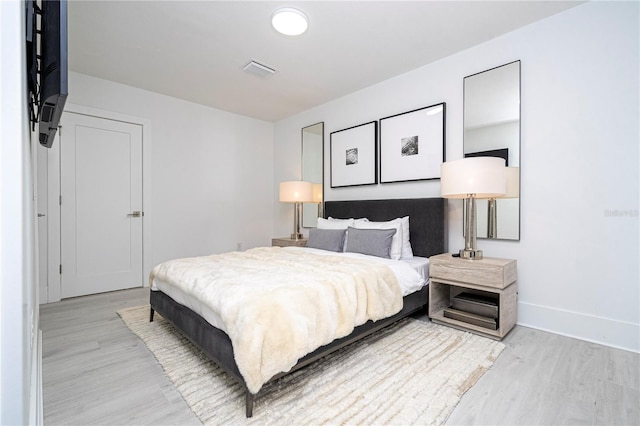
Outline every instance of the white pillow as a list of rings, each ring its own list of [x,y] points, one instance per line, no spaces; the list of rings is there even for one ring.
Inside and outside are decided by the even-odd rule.
[[[399,260],[402,256],[403,238],[404,238],[403,233],[402,218],[397,218],[393,220],[384,222],[360,221],[355,221],[354,227],[361,229],[396,229],[396,233],[394,234],[391,246],[390,255],[391,259]],[[348,236],[346,244],[348,246]]]
[[[364,221],[366,222],[370,221],[366,218],[362,218],[354,219],[355,218],[344,219],[334,218],[330,216],[328,218],[329,221],[339,221],[337,222],[344,221],[348,221],[351,223],[356,223],[359,221]]]
[[[358,228],[357,227],[357,224],[364,222],[369,222],[369,219],[367,218],[358,218],[360,219],[355,219],[354,223],[354,227]]]
[[[354,227],[354,222],[355,222],[353,218],[347,219],[331,219],[333,218],[326,219],[318,217],[317,222],[317,229],[346,229],[350,226]]]
[[[409,220],[409,216],[404,216],[406,217],[401,218],[402,226],[403,237],[402,248],[402,252],[401,256],[403,259],[412,258],[413,256],[412,248],[410,242]]]

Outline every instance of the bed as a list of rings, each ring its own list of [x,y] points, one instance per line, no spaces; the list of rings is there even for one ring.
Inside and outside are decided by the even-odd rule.
[[[400,217],[409,216],[411,245],[414,255],[425,258],[444,252],[446,247],[445,234],[445,204],[442,198],[426,198],[418,199],[339,201],[330,201],[325,203],[325,217],[340,218],[355,218],[366,217],[372,221],[387,221]],[[164,291],[150,291],[150,321],[153,321],[154,311],[158,313],[178,329],[213,361],[244,387],[245,393],[246,417],[252,417],[254,402],[258,392],[252,392],[238,366],[230,336],[220,328],[216,327],[202,315],[177,301]],[[341,348],[426,307],[428,303],[428,289],[426,285],[418,290],[402,297],[400,311],[388,317],[374,321],[368,321],[356,327],[350,334],[336,339],[316,349],[300,358],[290,370],[273,375],[268,381],[272,381],[301,368]]]

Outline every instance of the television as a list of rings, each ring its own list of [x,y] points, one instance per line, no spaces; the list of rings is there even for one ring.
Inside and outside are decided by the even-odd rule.
[[[38,70],[39,78],[39,89],[36,96],[38,105],[37,119],[39,123],[38,129],[39,135],[39,143],[47,148],[51,148],[68,94],[67,19],[67,0],[43,0],[40,9],[35,1],[33,5],[35,13],[40,14],[40,42],[34,45],[39,48],[39,58],[40,62]],[[32,34],[32,44],[36,41],[35,34]]]
[[[37,123],[38,87],[38,80],[37,76],[38,70],[37,21],[35,8],[36,4],[35,0],[28,0],[25,2],[26,10],[26,44],[27,98],[27,102],[29,109],[30,119],[33,124]]]

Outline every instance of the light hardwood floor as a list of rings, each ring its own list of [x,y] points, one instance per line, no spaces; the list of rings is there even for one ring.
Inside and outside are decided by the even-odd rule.
[[[43,392],[45,425],[88,425],[93,424],[116,425],[146,424],[155,425],[169,424],[184,425],[197,425],[201,424],[171,383],[146,347],[124,324],[116,313],[119,309],[147,304],[149,289],[134,289],[70,299],[40,307],[40,321],[43,334]]]
[[[148,289],[133,289],[71,299],[41,306],[41,327],[43,331],[43,383],[45,425],[95,424],[114,425],[146,424],[161,425],[168,424],[185,425],[200,424],[143,343],[127,329],[115,312],[121,308],[148,303]],[[517,326],[503,341],[507,346],[495,364],[462,399],[448,420],[448,425],[545,425],[576,424],[599,425],[640,425],[640,355],[549,333]]]

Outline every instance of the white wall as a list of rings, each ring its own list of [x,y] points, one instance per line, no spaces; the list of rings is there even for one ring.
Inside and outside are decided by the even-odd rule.
[[[325,159],[328,155],[330,132],[387,116],[444,101],[447,105],[447,160],[462,158],[462,85],[465,76],[516,60],[522,60],[522,213],[521,242],[479,240],[479,247],[489,256],[518,259],[519,324],[636,351],[640,350],[640,305],[638,200],[639,196],[639,4],[635,2],[589,2],[457,54],[276,123],[274,183],[299,177],[300,128],[319,121],[325,121]],[[325,198],[329,200],[432,197],[439,196],[439,181],[430,181],[328,189],[329,161],[325,167]],[[448,201],[449,249],[453,251],[463,247],[461,201]],[[274,207],[277,234],[285,235],[291,224],[289,211],[277,202]]]
[[[145,193],[144,219],[147,223],[144,249],[149,252],[147,269],[162,261],[174,258],[209,254],[235,250],[241,245],[243,249],[269,244],[273,233],[273,124],[222,111],[170,97],[76,73],[70,73],[68,104],[138,117],[146,123],[144,130],[145,157],[143,174]]]
[[[31,152],[28,114],[26,104],[24,3],[20,1],[1,1],[0,6],[0,220],[0,424],[36,424],[40,416],[38,394],[39,342],[38,338],[39,322],[37,298],[38,288],[35,273],[35,226]]]

